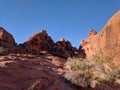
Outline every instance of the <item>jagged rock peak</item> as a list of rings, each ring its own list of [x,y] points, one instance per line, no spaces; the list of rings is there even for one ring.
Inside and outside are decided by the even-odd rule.
[[[6,38],[11,40],[14,41],[10,43],[12,44],[14,42],[15,44],[15,41],[12,35],[12,33],[11,35],[8,31],[7,33],[7,29],[6,31],[3,27],[0,27],[0,39],[5,39]],[[9,40],[8,39],[8,41],[9,41]]]
[[[82,53],[83,50],[81,48],[78,50],[77,48],[73,47],[70,41],[66,40],[63,38],[62,38],[54,44],[52,54],[62,57],[66,58],[70,57],[74,57],[74,56],[78,57],[83,58],[86,56],[83,54]]]
[[[39,32],[43,33],[47,33],[48,32],[44,29],[43,29]]]
[[[63,38],[62,38],[54,44],[53,49],[53,54],[59,56],[66,58],[73,56],[74,53],[73,48],[73,47],[70,42],[66,40]]]
[[[46,30],[43,29],[39,32],[34,34],[22,45],[21,46],[21,47],[23,51],[21,52],[25,53],[40,54],[40,51],[45,51],[43,50],[47,51],[51,51],[53,46],[54,42],[50,36],[48,35]]]
[[[97,35],[97,33],[94,29],[90,29],[92,30],[89,30],[88,36],[86,40],[84,40],[80,41],[80,46],[82,46],[82,47],[91,40],[93,40],[91,39]]]
[[[41,29],[43,30],[40,30],[40,32],[35,33],[25,42],[27,42],[35,37],[42,36],[40,35],[44,36],[48,36],[47,31],[45,29]]]
[[[98,33],[93,29],[91,30],[89,30],[89,35],[88,36],[96,35]]]
[[[2,27],[0,27],[0,37],[1,37],[5,34],[10,35],[8,36],[12,37],[12,39],[14,39],[13,36]]]
[[[15,41],[12,35],[6,31],[3,27],[0,27],[0,47],[3,47],[4,48],[4,52],[2,53],[6,54],[11,53],[15,53],[16,49],[16,46]]]
[[[62,38],[58,41],[64,42],[65,40],[66,39]]]

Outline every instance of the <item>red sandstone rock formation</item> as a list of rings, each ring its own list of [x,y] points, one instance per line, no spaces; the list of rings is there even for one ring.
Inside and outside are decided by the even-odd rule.
[[[35,54],[39,54],[43,51],[46,51],[53,54],[54,55],[55,55],[66,58],[74,56],[77,56],[84,57],[84,55],[80,53],[79,52],[77,49],[78,48],[73,47],[69,41],[64,39],[62,39],[59,41],[55,43],[54,42],[51,38],[52,37],[48,36],[47,32],[44,30],[42,30],[42,31],[35,34],[29,39],[24,43],[20,45],[19,44],[18,51],[20,53],[26,53]],[[80,50],[81,52],[81,49]]]
[[[87,56],[88,57],[90,57],[94,55],[103,55],[108,56],[114,58],[114,60],[116,64],[116,65],[120,66],[120,11],[118,11],[107,23],[101,31],[100,31],[97,35],[95,31],[91,30],[89,33],[89,35],[87,39],[83,41],[81,41],[80,45],[81,45],[83,49],[84,49]]]
[[[77,49],[78,48],[73,47],[69,41],[64,39],[63,37],[62,39],[61,39],[57,42],[54,44],[53,48],[53,52],[51,52],[55,55],[60,56],[66,58],[70,57],[75,56],[76,51],[78,53],[79,53]]]
[[[24,43],[21,45],[20,45],[19,49],[20,53],[22,51],[24,53],[39,54],[40,54],[41,51],[51,51],[54,44],[54,41],[50,38],[52,37],[48,36],[47,32],[44,30],[42,30],[42,31],[31,36],[30,39],[29,39]]]
[[[15,53],[16,49],[15,41],[12,35],[5,30],[4,28],[0,27],[0,47],[2,47],[4,51],[3,54]]]
[[[74,56],[85,57],[83,50],[80,48],[78,52],[77,48],[73,47],[69,41],[67,40],[62,39],[59,41],[55,43],[54,42],[50,36],[48,36],[47,32],[44,30],[33,35],[24,43],[19,45],[20,46],[15,45],[15,41],[12,35],[5,30],[6,29],[0,28],[0,47],[3,47],[4,49],[4,54],[17,53],[35,54],[39,54],[38,55],[42,52],[45,51],[53,54],[54,55],[60,56],[66,58]]]

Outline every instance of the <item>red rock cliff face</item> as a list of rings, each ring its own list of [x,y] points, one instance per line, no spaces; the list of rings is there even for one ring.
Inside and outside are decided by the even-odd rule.
[[[90,30],[88,38],[80,43],[83,49],[84,49],[87,56],[87,57],[91,57],[93,55],[101,54],[106,56],[110,56],[110,57],[114,58],[115,63],[118,65],[120,65],[120,11],[118,11],[107,23],[103,28],[98,34],[93,30]]]
[[[6,54],[11,53],[15,53],[16,49],[15,41],[12,35],[5,30],[4,28],[0,27],[0,47],[3,47],[4,48],[4,52],[2,53]]]

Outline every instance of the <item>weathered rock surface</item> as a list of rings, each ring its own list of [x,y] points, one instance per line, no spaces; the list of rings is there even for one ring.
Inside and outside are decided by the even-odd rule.
[[[74,56],[78,56],[85,57],[81,52],[78,52],[81,51],[81,48],[79,51],[76,49],[78,48],[73,47],[69,41],[64,39],[63,37],[59,42],[58,40],[55,44],[54,42],[50,36],[48,36],[47,32],[44,30],[42,30],[42,31],[35,34],[29,39],[24,43],[18,46],[18,52],[21,53],[22,53],[38,54],[38,55],[43,51],[45,51],[53,54],[54,55],[60,56],[61,57],[66,58]]]
[[[56,57],[49,54],[46,55],[36,56],[24,54],[10,54],[12,55],[5,56],[1,56],[0,59],[0,90],[76,90],[72,88],[64,82],[63,77],[64,72],[63,65],[66,60],[62,58]]]
[[[41,53],[53,53],[51,54],[66,58],[74,56],[78,56],[82,58],[86,56],[83,53],[83,51],[80,47],[79,52],[77,48],[73,47],[69,41],[64,39],[62,39],[59,41],[55,43],[54,43],[53,39],[49,36],[45,30],[41,30],[41,31],[31,36],[27,41],[22,44],[19,44],[18,47],[15,43],[15,41],[12,35],[5,30],[6,29],[0,28],[0,48],[2,47],[3,50],[4,48],[4,54],[16,53],[31,54],[39,55]]]
[[[88,58],[89,57],[90,57],[94,55],[100,55],[111,56],[109,57],[114,58],[114,63],[116,63],[116,65],[120,66],[120,11],[118,11],[107,23],[101,31],[97,34],[94,30],[90,30],[88,38],[85,40],[83,42],[82,40],[80,44],[85,51],[85,52]]]
[[[64,38],[60,39],[59,41],[54,44],[53,48],[53,52],[51,52],[55,55],[60,56],[66,58],[74,56],[80,53],[78,52],[77,48],[73,47],[69,41],[64,39]]]
[[[41,32],[35,34],[30,37],[26,42],[19,46],[19,52],[26,53],[36,54],[40,54],[41,51],[51,51],[54,44],[54,41],[50,38],[52,37],[48,36],[47,32],[45,30],[41,30]]]
[[[43,55],[37,56],[26,54],[10,54],[6,56],[1,56],[0,59],[0,90],[119,90],[119,87],[112,87],[105,84],[103,84],[97,85],[97,87],[93,89],[94,88],[84,88],[80,87],[77,89],[78,88],[74,88],[73,84],[71,85],[70,83],[66,82],[63,76],[65,72],[64,68],[63,67],[66,60],[62,58],[54,56],[50,54]]]
[[[4,28],[0,27],[0,47],[2,47],[4,51],[3,54],[14,53],[15,53],[16,49],[15,41],[12,35],[5,30]]]

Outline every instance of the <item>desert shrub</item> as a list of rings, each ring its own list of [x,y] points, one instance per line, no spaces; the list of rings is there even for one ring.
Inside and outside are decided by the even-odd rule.
[[[116,66],[112,63],[111,58],[107,57],[94,57],[90,59],[91,60],[87,59],[79,60],[79,58],[69,58],[65,64],[66,73],[65,73],[64,77],[72,83],[77,85],[79,86],[86,87],[91,86],[93,88],[98,84],[102,82],[112,82],[118,74],[118,70]],[[118,83],[120,82],[118,81],[117,81]]]
[[[115,76],[114,81],[116,85],[120,86],[120,68],[118,71],[118,74]]]
[[[1,56],[4,52],[4,48],[2,47],[0,47],[0,54]]]
[[[46,55],[48,52],[44,50],[42,51],[40,51],[40,55]]]
[[[32,59],[32,58],[36,57],[34,56],[36,55],[28,54],[28,58]]]
[[[30,85],[30,88],[29,86],[27,90],[39,90],[38,84],[42,81],[39,80],[36,80],[35,82]]]

